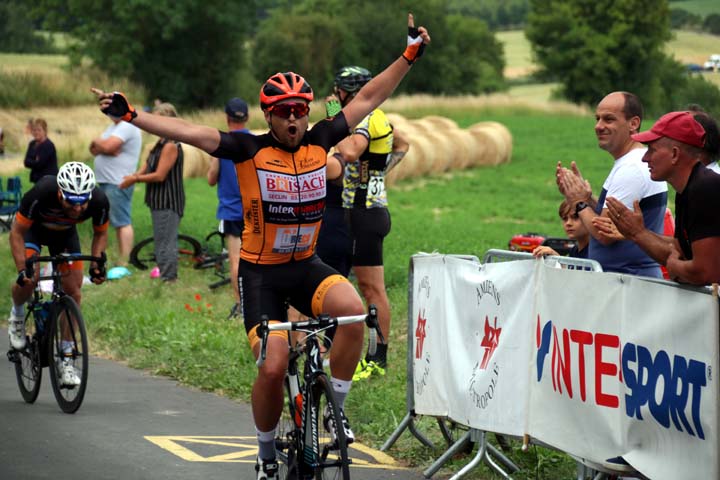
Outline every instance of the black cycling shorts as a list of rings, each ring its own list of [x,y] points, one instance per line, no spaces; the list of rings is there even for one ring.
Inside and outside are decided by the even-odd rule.
[[[77,254],[81,253],[81,248],[78,233],[75,227],[62,231],[51,231],[39,224],[35,223],[30,228],[24,237],[25,248],[40,252],[43,245],[47,246],[50,255],[56,255],[60,253],[70,253]]]
[[[324,295],[331,286],[339,282],[349,281],[331,267],[322,262],[316,254],[307,259],[275,265],[264,265],[252,263],[241,259],[239,273],[242,289],[244,324],[248,333],[261,322],[261,315],[267,315],[269,320],[285,321],[287,317],[286,301],[305,316],[314,317],[320,314]]]
[[[326,206],[316,246],[316,252],[322,261],[332,267],[345,277],[349,275],[352,264],[352,256],[353,242],[349,225],[349,210],[341,207]]]
[[[223,220],[222,233],[226,235],[229,235],[237,237],[242,237],[242,233],[244,228],[244,220]]]
[[[385,237],[389,234],[391,227],[391,220],[389,212],[387,208],[372,208],[368,209],[352,208],[350,214],[350,219],[351,229],[354,241],[353,250],[353,266],[383,266],[383,242]]]

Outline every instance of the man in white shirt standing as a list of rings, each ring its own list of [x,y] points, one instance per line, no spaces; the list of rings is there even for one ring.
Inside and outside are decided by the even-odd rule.
[[[95,156],[94,170],[98,187],[106,193],[110,202],[110,222],[117,234],[118,252],[117,265],[125,266],[134,242],[134,233],[131,221],[132,196],[134,189],[134,185],[120,190],[119,185],[124,177],[132,174],[136,171],[142,146],[141,130],[128,122],[109,117],[113,123],[109,125],[100,137],[93,140],[90,145],[90,153]]]
[[[663,278],[658,263],[650,257],[635,243],[625,239],[615,228],[612,235],[608,235],[603,227],[612,225],[605,200],[611,197],[616,198],[632,210],[635,201],[639,202],[646,228],[658,234],[662,234],[667,200],[667,183],[652,181],[646,164],[641,161],[646,149],[642,144],[633,140],[630,135],[638,134],[643,114],[642,106],[637,96],[628,92],[613,92],[604,97],[597,106],[595,132],[599,147],[613,156],[613,166],[596,201],[593,197],[589,183],[583,179],[573,161],[570,171],[559,163],[557,169],[557,181],[560,191],[569,203],[575,205],[575,212],[591,234],[588,257],[599,262],[605,271],[617,272],[652,277]]]

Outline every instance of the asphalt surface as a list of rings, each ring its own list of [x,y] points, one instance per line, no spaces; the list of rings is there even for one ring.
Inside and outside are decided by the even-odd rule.
[[[24,403],[17,386],[14,365],[6,359],[7,331],[0,328],[0,470],[0,480],[71,479],[175,480],[209,478],[216,480],[235,479],[253,479],[256,450],[255,434],[250,406],[212,394],[184,387],[169,379],[156,377],[98,357],[91,357],[88,386],[83,404],[75,415],[64,414],[57,405],[51,388],[47,369],[43,370],[42,388],[35,404]],[[389,456],[359,444],[353,444],[350,452],[353,459],[352,480],[389,479],[407,480],[424,478],[420,472],[401,468]]]

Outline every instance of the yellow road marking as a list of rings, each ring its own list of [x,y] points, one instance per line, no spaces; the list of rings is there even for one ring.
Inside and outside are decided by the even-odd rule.
[[[255,458],[257,454],[256,436],[174,436],[144,436],[146,440],[188,462],[214,462],[255,463]],[[348,450],[352,460],[352,467],[391,470],[406,470],[406,468],[397,464],[393,458],[384,453],[356,442],[349,446]],[[228,447],[234,450],[217,455],[205,456],[193,450],[192,445],[205,445],[221,447]],[[370,458],[360,458],[354,454],[353,450]]]

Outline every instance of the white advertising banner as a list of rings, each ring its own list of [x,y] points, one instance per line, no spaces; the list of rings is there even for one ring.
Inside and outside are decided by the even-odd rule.
[[[637,277],[568,271],[543,268],[539,270],[541,288],[538,292],[535,355],[535,376],[531,390],[530,413],[530,433],[544,442],[569,453],[600,463],[619,456],[648,477],[655,479],[698,478],[718,478],[718,406],[717,383],[714,379],[718,366],[718,301],[708,294],[643,280]]]
[[[419,414],[449,417],[458,423],[500,433],[522,435],[526,427],[526,400],[529,395],[527,369],[531,354],[525,318],[532,314],[533,262],[483,264],[451,256],[433,255],[414,257],[413,291],[414,379],[415,411]]]
[[[718,465],[719,385],[715,378],[719,367],[718,300],[707,293],[624,275],[553,268],[540,261],[517,261],[482,264],[451,255],[413,256],[412,312],[414,409],[417,414],[446,417],[475,429],[521,436],[525,433],[547,445],[601,465],[618,456],[651,479],[720,478]]]

